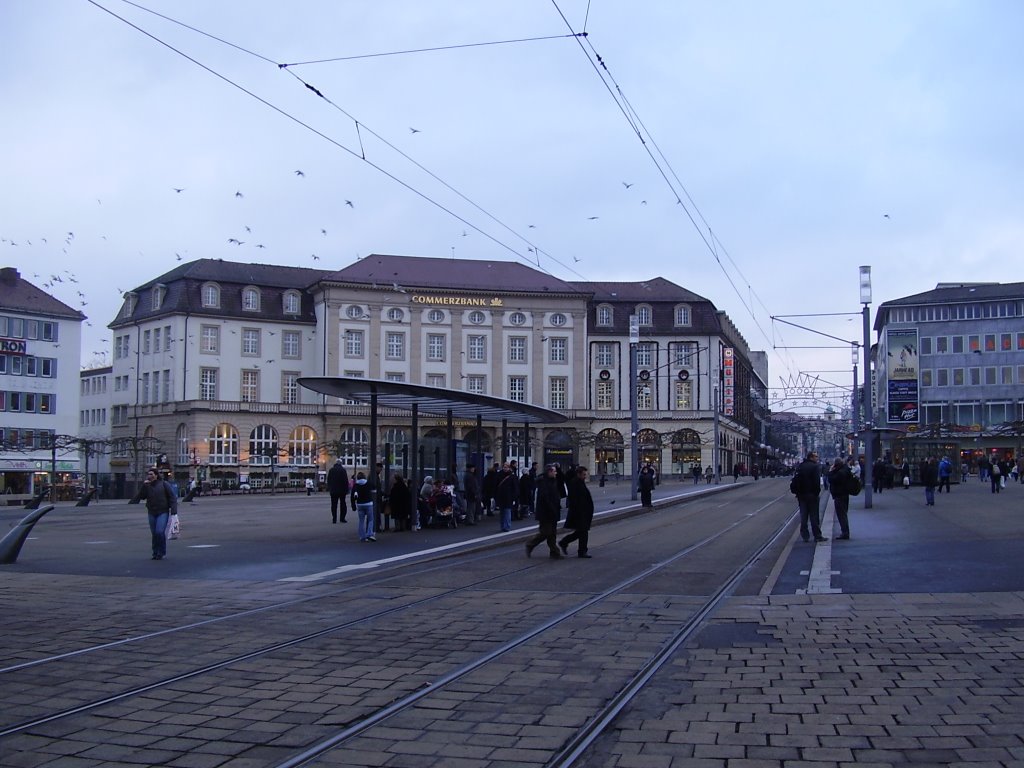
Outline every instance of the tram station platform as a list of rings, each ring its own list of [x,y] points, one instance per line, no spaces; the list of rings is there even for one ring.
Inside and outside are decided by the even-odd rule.
[[[826,491],[822,494],[826,543],[803,543],[795,529],[760,592],[732,595],[681,655],[669,674],[653,680],[584,765],[606,768],[750,768],[851,765],[1024,766],[1024,489],[1015,483],[995,495],[988,484],[972,481],[936,496],[935,507],[926,506],[922,488],[884,490],[866,510],[863,495],[850,502],[851,540],[840,540]],[[183,539],[170,543],[168,560],[150,562],[143,508],[106,500],[82,509],[63,503],[42,521],[15,566],[0,566],[0,599],[10,617],[0,647],[0,669],[13,663],[18,644],[48,648],[65,622],[81,626],[93,612],[98,623],[114,604],[177,600],[215,611],[219,602],[255,605],[270,594],[301,596],[312,578],[431,548],[460,547],[475,539],[518,539],[535,529],[532,519],[516,523],[510,535],[497,532],[496,517],[472,528],[381,534],[377,545],[356,542],[353,512],[345,524],[331,525],[328,496],[215,497],[182,506]],[[35,761],[20,753],[18,762],[6,762],[0,738],[0,764],[58,766],[70,758],[66,735],[57,727],[39,732]],[[755,482],[728,478],[721,486],[664,481],[653,494],[656,506],[682,494],[730,494]],[[628,484],[592,484],[598,514],[638,514]],[[72,765],[105,765],[112,746],[83,744]],[[766,494],[788,494],[788,479],[758,480]],[[0,509],[0,533],[24,514],[21,510]],[[32,601],[34,623],[17,618],[21,601]],[[114,626],[96,625],[97,637],[111,637]],[[178,765],[233,765],[227,757],[223,763],[181,761]],[[452,768],[488,764],[466,760]],[[110,675],[132,679],[131,669]]]

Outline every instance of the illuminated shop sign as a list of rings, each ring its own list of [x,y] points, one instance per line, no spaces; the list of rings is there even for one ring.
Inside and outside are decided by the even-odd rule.
[[[723,353],[723,414],[727,416],[731,416],[735,415],[735,383],[734,352],[733,348],[724,348]]]

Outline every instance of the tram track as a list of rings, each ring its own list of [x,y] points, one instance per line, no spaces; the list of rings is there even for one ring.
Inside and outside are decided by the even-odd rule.
[[[550,635],[556,629],[656,574],[672,567],[739,528],[781,499],[775,499],[748,515],[639,572],[584,599],[566,600],[566,605],[544,621],[528,627],[484,652],[475,652],[451,668],[440,672],[431,666],[421,680],[411,682],[412,692],[392,691],[388,702],[370,712],[362,712],[352,723],[297,755],[276,763],[281,766],[302,765],[326,755],[433,696],[442,695],[453,684]],[[519,567],[420,597],[313,631],[226,658],[126,690],[5,727],[0,732],[0,738],[28,732],[55,721],[89,713],[189,680],[193,680],[309,644],[330,635],[351,632],[381,621],[442,606],[458,605],[460,595],[480,590],[497,583],[515,581],[539,567],[535,561],[528,566]],[[108,650],[132,641],[144,643],[167,633],[178,632],[233,618],[246,618],[278,608],[286,608],[369,589],[364,578],[326,595],[309,596],[130,638],[3,669],[2,674],[88,654],[90,650]],[[699,625],[703,618],[726,593],[774,541],[791,520],[791,513],[768,539],[729,579],[701,609],[664,644],[663,648],[678,647]],[[410,571],[407,565],[403,572],[381,578],[377,574],[376,587],[389,580],[427,576],[442,569],[451,570],[451,563]],[[464,568],[504,554],[500,551],[461,558],[457,567]],[[503,619],[498,613],[494,622],[515,625],[514,613]],[[615,544],[633,538],[633,534],[617,538]],[[657,664],[652,656],[644,666]],[[349,642],[356,644],[366,641],[354,638]],[[416,623],[415,615],[406,620]],[[609,700],[621,700],[618,695]]]

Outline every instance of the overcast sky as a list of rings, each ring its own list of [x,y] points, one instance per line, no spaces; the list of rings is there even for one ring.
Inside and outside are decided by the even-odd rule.
[[[208,258],[336,269],[370,253],[519,260],[569,280],[643,280],[661,275],[709,299],[730,315],[752,348],[769,351],[773,389],[807,371],[848,386],[850,351],[783,348],[836,343],[772,321],[769,316],[858,311],[858,265],[873,266],[874,305],[953,281],[1019,281],[1024,238],[1023,4],[1015,0],[717,2],[592,0],[146,0],[141,4],[200,33],[118,0],[0,0],[0,266],[15,266],[37,286],[64,275],[49,291],[90,317],[83,335],[83,365],[110,349],[108,325],[120,307],[120,294],[192,258]],[[791,319],[844,339],[861,339],[859,317]],[[452,46],[464,47],[396,55],[378,54]]]

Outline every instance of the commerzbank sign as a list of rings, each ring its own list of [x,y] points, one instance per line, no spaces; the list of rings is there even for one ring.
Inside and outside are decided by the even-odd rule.
[[[454,295],[424,295],[414,294],[411,298],[412,304],[477,307],[503,307],[503,299],[495,297],[489,299],[477,297]]]

